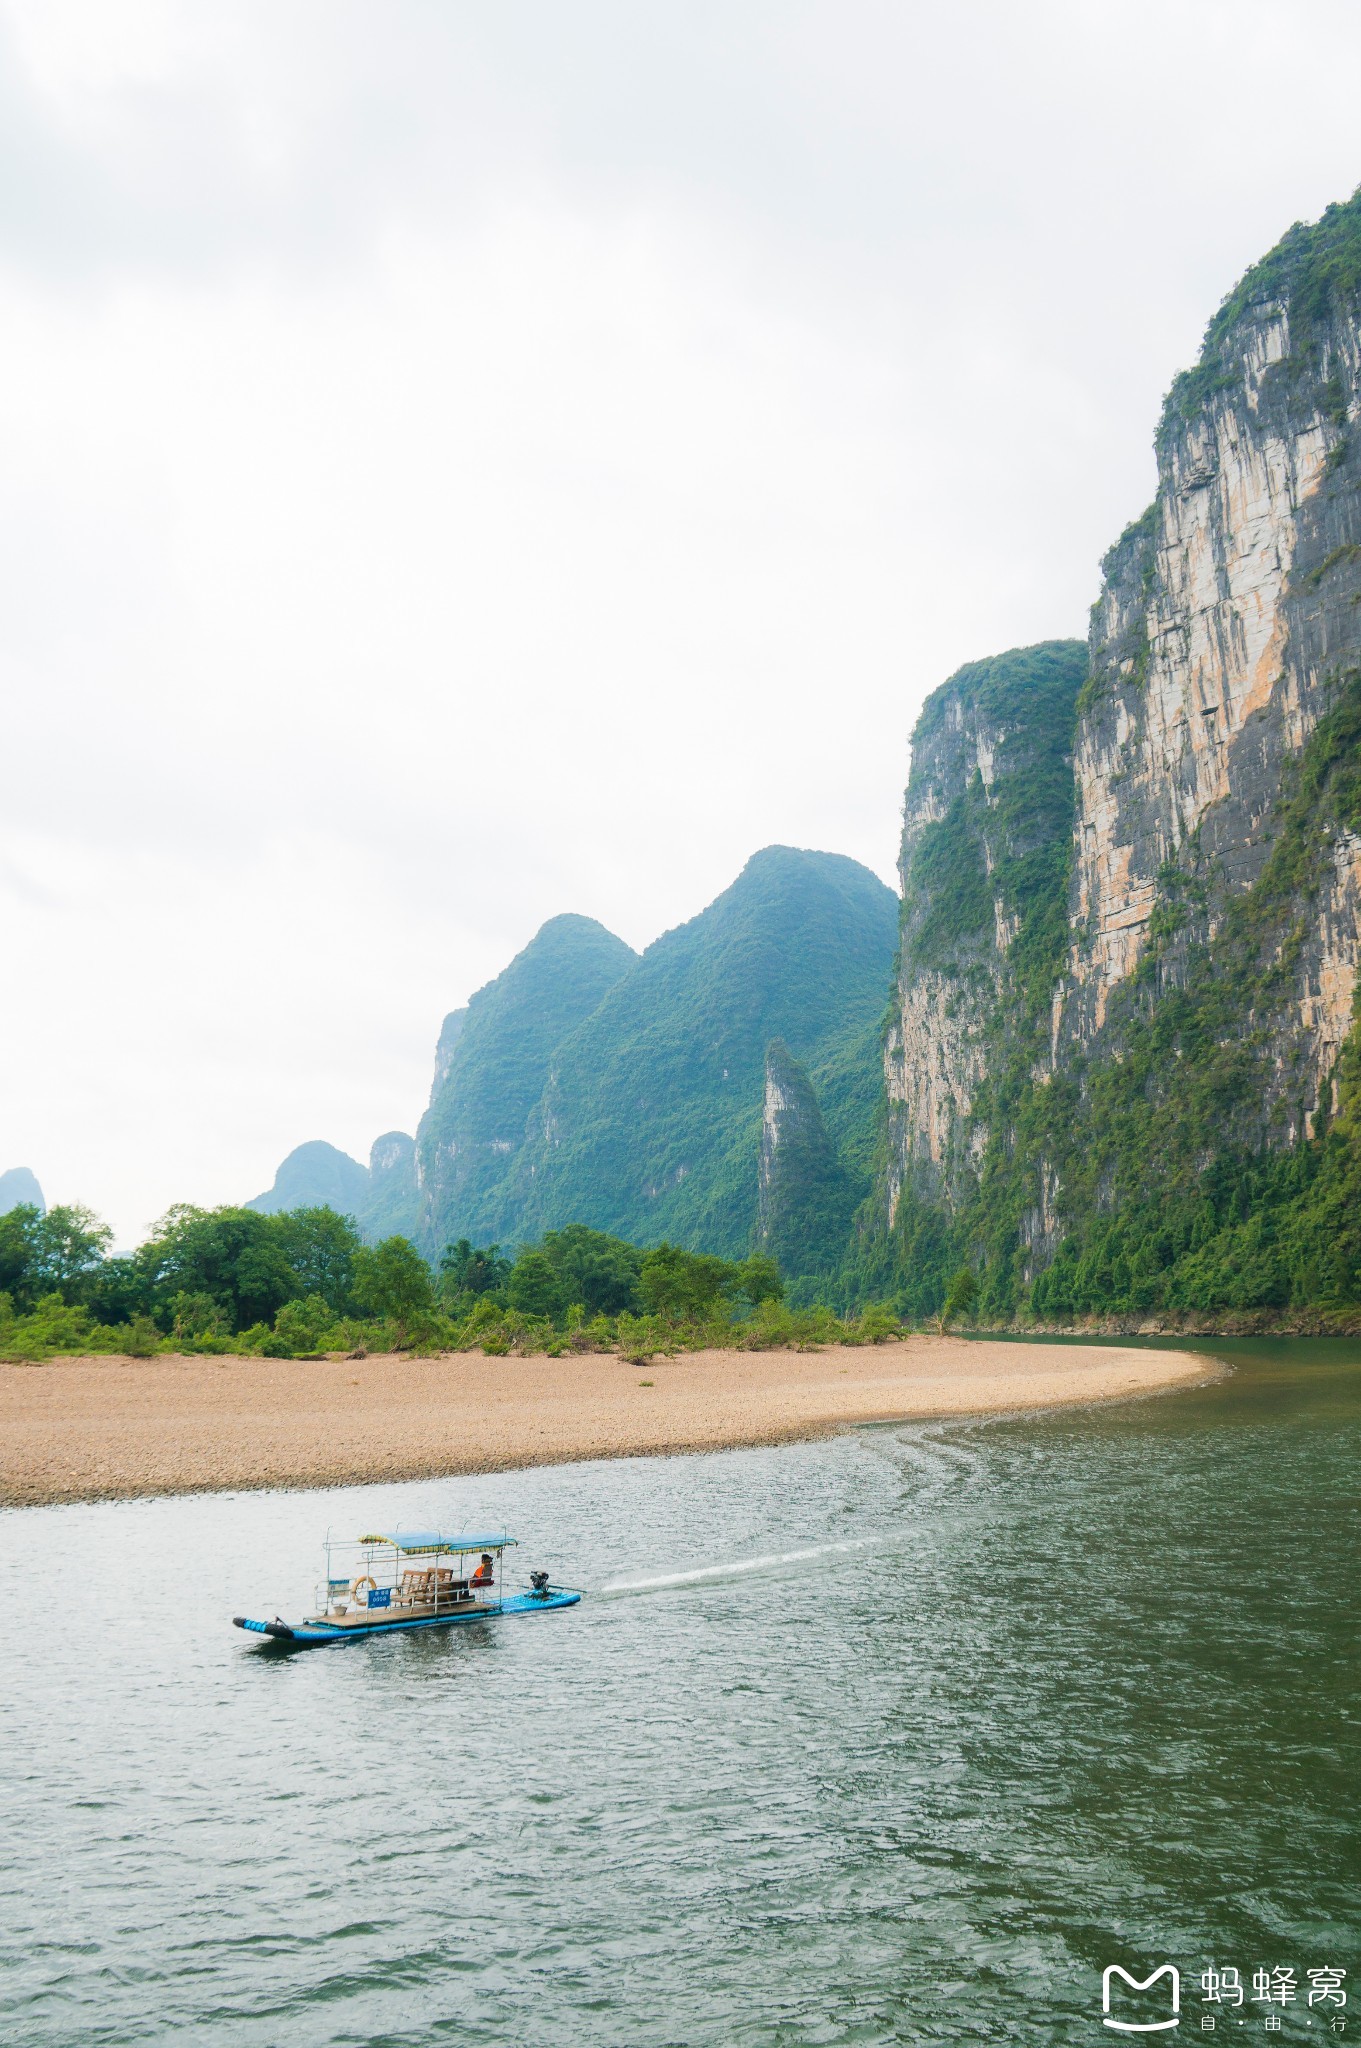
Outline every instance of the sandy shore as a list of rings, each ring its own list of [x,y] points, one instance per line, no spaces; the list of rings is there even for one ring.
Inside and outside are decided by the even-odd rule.
[[[1156,1391],[1206,1377],[1208,1361],[1188,1353],[918,1337],[873,1348],[761,1353],[697,1352],[634,1367],[614,1356],[484,1358],[479,1354],[420,1359],[392,1356],[317,1362],[232,1357],[82,1358],[0,1367],[0,1502],[14,1506],[219,1489],[316,1486],[486,1471],[591,1458],[696,1451],[805,1438],[861,1422],[1042,1408]]]

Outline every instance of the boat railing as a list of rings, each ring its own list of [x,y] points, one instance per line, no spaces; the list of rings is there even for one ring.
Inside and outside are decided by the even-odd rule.
[[[317,1609],[320,1616],[355,1617],[370,1609],[384,1613],[438,1614],[446,1608],[499,1607],[506,1549],[515,1547],[515,1539],[504,1532],[477,1536],[472,1540],[423,1532],[414,1538],[398,1532],[339,1542],[326,1537],[326,1577],[317,1587]],[[479,1554],[491,1552],[496,1560],[493,1577],[479,1580],[472,1564]],[[339,1577],[336,1565],[349,1563],[351,1576]]]

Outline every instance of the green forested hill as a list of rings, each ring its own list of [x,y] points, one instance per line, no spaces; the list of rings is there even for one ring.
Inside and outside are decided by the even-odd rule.
[[[766,1050],[777,1037],[809,1071],[834,1142],[864,1183],[882,1089],[879,1032],[896,941],[897,899],[870,871],[844,856],[771,846],[752,858],[737,881],[696,918],[659,938],[560,1047],[523,1151],[502,1189],[495,1233],[512,1239],[578,1221],[650,1244],[663,1238],[728,1256],[749,1250],[754,1229]]]
[[[434,1252],[452,1238],[524,1235],[501,1193],[525,1142],[527,1120],[544,1092],[558,1047],[638,959],[630,947],[594,920],[577,914],[551,918],[505,970],[473,996],[455,1034],[447,1029],[440,1043],[443,1073],[417,1135],[426,1239]]]
[[[365,1234],[410,1233],[432,1259],[459,1239],[516,1246],[571,1223],[613,1231],[647,1245],[669,1238],[687,1248],[742,1257],[754,1244],[766,1051],[778,1039],[807,1072],[831,1147],[841,1212],[868,1194],[882,1110],[881,1028],[897,934],[897,898],[873,873],[847,857],[773,846],[754,856],[735,883],[698,916],[660,938],[641,956],[589,917],[566,915],[551,919],[508,967],[447,1021],[437,1050],[435,1087],[414,1146],[398,1132],[376,1142],[369,1168],[318,1142],[298,1148],[280,1168],[275,1187],[250,1206],[266,1210],[326,1203],[357,1218]],[[829,1269],[824,1218],[808,1234],[809,1272]],[[800,1231],[782,1226],[781,1255],[792,1274],[800,1270]],[[781,1213],[803,1213],[784,1184]]]
[[[284,1213],[290,1210],[326,1206],[343,1215],[359,1215],[367,1204],[370,1184],[368,1170],[350,1155],[326,1141],[313,1139],[294,1148],[280,1164],[272,1187],[243,1206],[262,1214]]]
[[[372,1241],[396,1232],[414,1237],[421,1227],[413,1141],[405,1132],[388,1132],[373,1143],[368,1168],[326,1141],[314,1140],[298,1146],[281,1162],[271,1188],[243,1205],[249,1210],[268,1215],[323,1207],[354,1220],[363,1236]]]

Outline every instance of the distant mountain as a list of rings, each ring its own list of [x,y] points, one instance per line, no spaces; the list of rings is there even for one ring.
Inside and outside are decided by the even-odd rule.
[[[296,1147],[279,1166],[272,1188],[244,1205],[265,1214],[300,1208],[325,1206],[354,1217],[362,1233],[371,1240],[394,1234],[417,1236],[420,1224],[414,1141],[407,1133],[389,1132],[374,1142],[368,1168],[326,1141],[313,1140]]]
[[[883,1083],[879,1030],[897,940],[898,898],[871,872],[845,856],[775,846],[754,855],[735,883],[700,915],[655,941],[558,1049],[523,1145],[485,1214],[485,1229],[512,1242],[576,1220],[645,1243],[665,1239],[731,1256],[750,1250],[755,1230],[767,1048],[777,1038],[806,1069],[836,1150],[864,1192]]]
[[[370,1176],[366,1168],[347,1154],[325,1141],[313,1140],[296,1147],[279,1166],[272,1188],[249,1201],[245,1207],[267,1214],[305,1207],[329,1206],[344,1214],[356,1214],[367,1203]]]
[[[631,948],[596,921],[580,915],[562,915],[549,920],[501,974],[474,994],[465,1010],[451,1014],[441,1033],[431,1105],[418,1127],[417,1148],[427,1238],[432,1249],[461,1234],[481,1239],[500,1228],[514,1234],[519,1227],[518,1206],[502,1194],[525,1141],[527,1122],[548,1083],[558,1047],[639,959]]]
[[[0,1215],[20,1206],[33,1206],[45,1215],[46,1206],[41,1187],[32,1171],[26,1167],[15,1167],[0,1174]]]
[[[568,1222],[735,1256],[767,1241],[792,1275],[828,1273],[846,1239],[853,1207],[870,1191],[883,1094],[881,1024],[897,939],[898,897],[868,870],[841,855],[770,846],[699,916],[661,937],[641,956],[591,918],[555,916],[496,978],[447,1018],[438,1043],[432,1101],[414,1140],[393,1132],[375,1143],[369,1168],[319,1141],[298,1148],[280,1168],[274,1187],[250,1206],[269,1210],[325,1202],[354,1215],[367,1236],[410,1234],[432,1258],[457,1237],[516,1246]],[[763,1112],[773,1086],[787,1101],[766,1130],[769,1173],[762,1170]]]

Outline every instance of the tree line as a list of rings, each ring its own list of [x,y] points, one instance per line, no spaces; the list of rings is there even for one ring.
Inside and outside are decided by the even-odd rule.
[[[840,1323],[827,1308],[788,1311],[778,1263],[763,1253],[735,1262],[666,1244],[646,1247],[575,1224],[512,1252],[459,1239],[432,1266],[410,1240],[396,1235],[368,1245],[351,1219],[323,1206],[265,1215],[246,1208],[176,1205],[133,1253],[114,1254],[110,1229],[87,1209],[18,1207],[0,1217],[0,1355],[39,1358],[65,1352],[245,1351],[290,1357],[380,1349],[620,1349],[643,1356],[687,1342],[809,1342],[820,1334],[860,1341],[896,1332],[896,1320],[881,1311]]]

